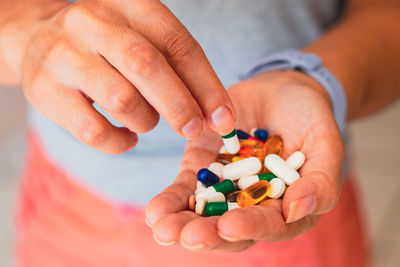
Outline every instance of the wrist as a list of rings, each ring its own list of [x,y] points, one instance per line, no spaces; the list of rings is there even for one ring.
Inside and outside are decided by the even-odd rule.
[[[253,77],[253,81],[260,81],[272,78],[277,78],[281,80],[281,82],[289,85],[291,84],[296,85],[300,85],[307,88],[311,89],[317,93],[325,100],[332,110],[332,103],[329,95],[322,85],[317,81],[305,73],[301,71],[295,70],[279,70],[275,71],[270,71],[262,73]]]
[[[20,82],[21,76],[21,67],[23,58],[30,39],[32,38],[33,30],[37,24],[44,20],[49,19],[66,6],[70,4],[69,2],[58,0],[43,0],[41,1],[30,1],[26,3],[28,1],[20,1],[24,3],[14,3],[11,7],[6,17],[3,17],[4,21],[0,25],[2,25],[0,28],[0,62],[4,62],[6,66]]]

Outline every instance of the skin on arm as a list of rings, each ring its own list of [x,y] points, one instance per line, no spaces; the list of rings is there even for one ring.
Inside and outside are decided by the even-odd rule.
[[[349,0],[343,18],[333,28],[328,31],[318,40],[305,47],[303,51],[314,53],[322,58],[324,66],[336,76],[346,91],[348,102],[348,118],[352,119],[369,114],[387,105],[397,99],[400,94],[400,76],[397,72],[400,68],[400,2],[396,0],[384,0],[380,1],[368,0]]]
[[[265,128],[273,134],[280,134],[284,141],[284,158],[299,149],[306,154],[306,161],[300,172],[301,178],[290,186],[282,200],[267,200],[260,205],[232,210],[220,216],[203,218],[187,210],[188,197],[194,191],[196,179],[195,172],[213,161],[221,141],[218,136],[204,134],[199,138],[188,143],[182,165],[182,170],[175,182],[150,202],[146,210],[147,221],[152,225],[155,238],[163,244],[171,244],[175,241],[190,249],[214,249],[228,251],[240,251],[249,247],[257,241],[278,241],[290,239],[311,229],[317,222],[320,216],[334,207],[339,198],[341,186],[341,170],[344,158],[344,148],[341,137],[333,117],[331,104],[328,94],[316,81],[304,74],[294,71],[282,71],[265,73],[233,86],[229,91],[237,111],[238,127],[244,130],[248,130],[253,127]],[[387,105],[400,95],[400,77],[398,73],[400,66],[400,7],[397,1],[375,1],[353,0],[349,2],[342,20],[318,40],[304,48],[305,51],[316,53],[323,59],[323,63],[339,80],[346,90],[348,101],[348,118],[351,119],[368,114]]]
[[[154,129],[161,114],[177,133],[190,139],[200,135],[204,124],[222,135],[229,133],[235,126],[235,113],[228,95],[212,68],[200,46],[174,15],[160,1],[154,0],[129,1],[125,0],[111,1],[81,0],[75,3],[55,0],[14,1],[0,0],[0,60],[1,68],[14,72],[13,77],[1,76],[5,83],[11,84],[22,83],[27,100],[43,114],[69,131],[84,143],[109,154],[119,154],[133,147],[137,141],[136,132],[143,133]],[[92,107],[93,102],[97,103],[109,114],[123,124],[123,128],[115,127]]]

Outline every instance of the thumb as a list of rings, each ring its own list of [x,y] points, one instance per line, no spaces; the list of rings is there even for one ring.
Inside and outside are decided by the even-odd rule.
[[[322,214],[327,212],[335,206],[339,199],[341,187],[341,161],[331,164],[331,166],[327,166],[326,161],[323,169],[317,160],[313,162],[309,159],[301,173],[301,178],[287,188],[282,204],[283,214],[286,219],[286,223],[290,223],[299,220],[308,215],[314,214]],[[313,168],[313,166],[318,167],[318,170]]]

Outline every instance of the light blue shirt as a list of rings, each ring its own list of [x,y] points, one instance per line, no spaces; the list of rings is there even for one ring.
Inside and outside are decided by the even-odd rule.
[[[246,70],[249,65],[267,54],[281,49],[300,48],[316,38],[340,16],[340,0],[254,0],[250,1],[236,0],[165,0],[164,2],[188,29],[203,48],[212,65],[222,82],[227,88],[237,82],[239,74]],[[80,143],[70,134],[41,115],[30,107],[30,126],[37,133],[54,163],[92,191],[113,201],[125,203],[144,204],[172,182],[176,177],[184,147],[185,140],[174,133],[163,119],[151,133],[139,135],[139,143],[136,148],[120,156],[109,156]],[[113,123],[117,123],[108,116]]]

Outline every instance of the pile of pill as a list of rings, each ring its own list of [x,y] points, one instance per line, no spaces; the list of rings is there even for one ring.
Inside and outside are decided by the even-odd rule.
[[[283,142],[280,136],[274,135],[268,138],[268,134],[266,130],[262,129],[252,129],[249,134],[240,130],[234,130],[229,134],[222,137],[224,144],[216,158],[215,162],[211,163],[208,168],[200,169],[197,174],[198,181],[196,191],[189,199],[189,207],[198,214],[208,216],[221,215],[229,210],[240,207],[245,207],[258,204],[265,199],[277,199],[283,196],[287,187],[301,177],[297,171],[303,164],[305,160],[304,154],[300,151],[294,152],[290,157],[285,160],[281,158],[283,147]]]

